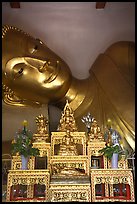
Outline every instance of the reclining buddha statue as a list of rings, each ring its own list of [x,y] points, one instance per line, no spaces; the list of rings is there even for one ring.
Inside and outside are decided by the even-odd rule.
[[[19,105],[17,106],[25,105],[40,106],[43,104],[54,104],[62,109],[67,99],[75,114],[75,118],[80,132],[81,131],[86,131],[86,128],[80,119],[89,112],[95,117],[103,132],[106,126],[106,122],[109,118],[112,122],[113,129],[116,129],[120,134],[122,138],[123,144],[126,148],[134,150],[135,146],[135,88],[134,84],[135,78],[135,66],[134,62],[135,56],[135,47],[134,42],[122,41],[114,43],[103,53],[99,55],[91,67],[89,72],[90,74],[88,78],[84,79],[78,79],[72,76],[69,66],[45,44],[41,41],[33,37],[19,29],[12,26],[3,26],[2,33],[2,71],[3,93],[3,101],[10,105]]]

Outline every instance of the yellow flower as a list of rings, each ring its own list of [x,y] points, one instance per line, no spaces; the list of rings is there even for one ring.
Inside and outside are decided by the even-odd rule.
[[[23,122],[23,126],[27,126],[28,124],[27,120],[24,120]]]
[[[17,141],[14,140],[16,139],[12,140],[12,144],[13,144]]]

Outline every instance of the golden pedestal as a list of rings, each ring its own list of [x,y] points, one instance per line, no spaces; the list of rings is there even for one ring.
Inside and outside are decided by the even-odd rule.
[[[21,157],[19,156],[14,156],[12,157],[11,168],[13,170],[17,170],[21,169],[22,164],[21,159]],[[35,161],[35,157],[31,156],[28,162],[28,169],[32,169],[30,170],[34,169]]]
[[[92,202],[113,202],[118,201],[127,202],[127,201],[131,202],[135,202],[134,195],[133,174],[132,176],[132,174],[131,169],[92,169],[91,172],[91,186],[92,198]],[[114,184],[124,184],[128,185],[126,190],[127,190],[126,194],[128,195],[124,196],[122,194],[118,196],[114,196]],[[98,184],[104,184],[104,194],[102,197],[101,195],[99,196],[96,195],[96,185]]]
[[[61,179],[51,179],[50,186],[50,201],[53,202],[70,202],[74,201],[83,202],[91,202],[91,190],[89,177],[84,176],[82,177],[65,178]]]
[[[11,187],[14,185],[19,185],[17,184],[23,185],[27,185],[27,199],[26,201],[33,198],[34,188],[34,184],[46,185],[45,199],[43,200],[48,200],[49,198],[49,183],[50,175],[48,170],[9,170],[8,178],[7,189],[7,200],[5,201],[11,201]]]

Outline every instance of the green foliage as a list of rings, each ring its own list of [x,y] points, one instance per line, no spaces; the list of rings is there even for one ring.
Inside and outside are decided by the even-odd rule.
[[[118,160],[120,160],[122,155],[125,154],[123,150],[121,149],[119,145],[114,145],[110,146],[106,145],[106,147],[100,150],[99,149],[99,153],[103,153],[105,157],[107,157],[110,161],[113,155],[113,153],[118,153]]]
[[[33,137],[32,133],[29,130],[28,131],[24,125],[24,129],[23,130],[18,132],[16,136],[14,141],[11,146],[13,156],[14,155],[17,153],[19,153],[19,155],[24,155],[24,157],[31,156],[35,156],[39,155],[39,150],[40,149],[31,147],[33,146],[32,141],[33,143]]]

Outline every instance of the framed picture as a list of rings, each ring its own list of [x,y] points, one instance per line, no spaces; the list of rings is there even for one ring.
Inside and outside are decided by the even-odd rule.
[[[96,168],[94,169],[103,168],[104,164],[103,163],[103,157],[101,156],[91,156],[91,168]]]
[[[35,169],[47,169],[47,156],[41,157],[37,156],[36,158],[35,156]]]

